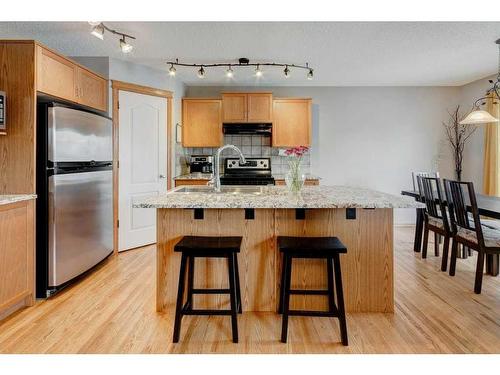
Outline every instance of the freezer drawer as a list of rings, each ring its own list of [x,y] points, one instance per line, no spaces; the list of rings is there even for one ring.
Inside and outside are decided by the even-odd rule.
[[[48,161],[58,162],[107,161],[113,160],[112,149],[112,122],[108,118],[91,113],[70,108],[58,106],[48,108]]]
[[[112,252],[113,246],[112,176],[112,170],[54,175],[49,177],[49,198],[48,279],[49,288],[57,287],[86,271],[108,256]]]

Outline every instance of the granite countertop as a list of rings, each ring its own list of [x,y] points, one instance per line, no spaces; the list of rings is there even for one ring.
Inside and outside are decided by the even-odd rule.
[[[213,174],[209,173],[194,172],[192,173],[180,175],[174,178],[174,180],[188,179],[201,180],[210,180],[213,178]]]
[[[34,194],[12,194],[10,195],[0,195],[0,205],[4,205],[13,203],[21,201],[31,200],[32,199],[36,199],[36,195]]]
[[[269,185],[262,188],[262,192],[258,193],[242,193],[244,194],[205,192],[175,192],[186,187],[178,187],[164,194],[147,198],[133,205],[137,208],[412,208],[423,207],[423,203],[418,203],[412,198],[384,193],[369,189],[345,186],[305,186],[299,195],[290,194],[286,187]],[[197,187],[197,189],[210,190],[206,187]]]

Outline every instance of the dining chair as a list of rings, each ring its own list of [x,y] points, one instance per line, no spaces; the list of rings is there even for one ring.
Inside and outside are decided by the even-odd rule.
[[[444,236],[443,251],[443,257],[441,267],[442,271],[446,272],[449,246],[449,242],[453,235],[450,225],[447,212],[446,205],[442,191],[440,178],[434,177],[426,177],[418,176],[417,179],[419,189],[422,193],[424,202],[426,206],[424,214],[424,235],[422,249],[422,257],[424,260],[427,256],[428,238],[430,230],[434,233],[434,242],[435,256],[439,256],[439,242],[438,235]]]
[[[440,177],[439,172],[435,171],[437,172],[412,172],[412,179],[413,187],[413,191],[417,191],[422,195],[419,189],[418,182],[418,177],[433,177],[438,178]]]
[[[444,179],[445,192],[449,210],[453,235],[449,274],[455,276],[458,244],[461,244],[478,252],[475,277],[474,291],[477,295],[481,293],[482,282],[484,270],[485,254],[500,254],[500,230],[496,230],[481,224],[473,183],[471,182],[463,182]],[[468,214],[466,198],[468,198],[472,213],[472,217]]]

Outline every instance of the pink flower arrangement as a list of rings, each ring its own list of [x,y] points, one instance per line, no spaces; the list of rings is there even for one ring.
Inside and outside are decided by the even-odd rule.
[[[295,157],[293,156],[300,158],[309,151],[309,148],[305,146],[300,146],[296,147],[293,147],[285,150],[285,155]]]

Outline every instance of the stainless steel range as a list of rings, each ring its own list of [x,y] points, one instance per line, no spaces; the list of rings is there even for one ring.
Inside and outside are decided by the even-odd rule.
[[[220,180],[222,185],[267,185],[271,184],[274,185],[275,181],[271,173],[271,163],[270,158],[246,158],[246,163],[242,164],[238,158],[226,158],[224,162],[224,173]]]

